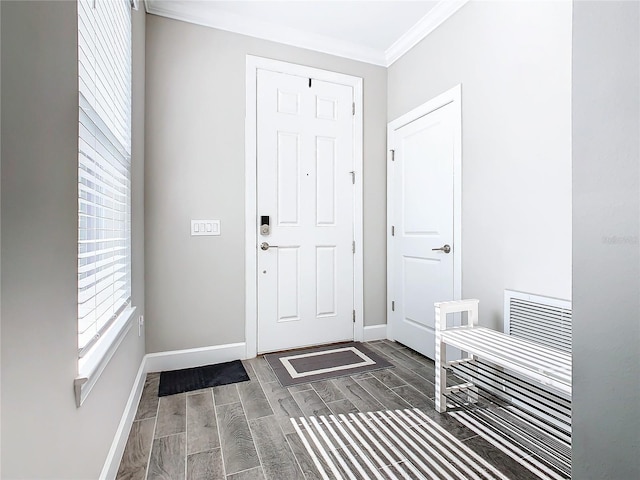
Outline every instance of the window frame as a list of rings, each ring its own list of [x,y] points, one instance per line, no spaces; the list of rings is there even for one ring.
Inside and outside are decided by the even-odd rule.
[[[132,224],[131,220],[133,199],[132,168],[133,155],[132,150],[133,66],[133,10],[138,10],[138,0],[120,0],[130,6],[128,33],[128,53],[129,69],[128,76],[129,84],[124,83],[126,89],[124,93],[128,103],[128,111],[125,111],[125,136],[128,141],[128,152],[123,153],[128,160],[126,171],[128,185],[125,214],[125,229],[128,237],[125,239],[126,253],[125,295],[129,298],[121,305],[121,297],[111,305],[118,305],[117,310],[92,339],[80,347],[80,314],[76,318],[76,338],[78,342],[78,373],[74,381],[74,391],[77,408],[81,406],[111,359],[132,327],[136,309],[132,304],[133,291],[132,232]],[[78,134],[78,208],[81,204],[81,145],[88,137],[81,136],[83,112],[94,123],[103,121],[99,114],[93,109],[93,105],[88,108],[81,104],[83,98],[81,85],[82,75],[80,52],[81,45],[79,37],[78,46]],[[106,136],[118,134],[107,127],[100,129],[101,134],[94,133],[92,138],[96,139],[101,135]],[[78,212],[78,247],[80,247],[82,229],[80,222],[81,211],[79,207]],[[79,36],[80,30],[81,14],[79,10],[77,16]],[[120,108],[121,104],[108,102],[113,109]],[[102,158],[102,166],[110,163],[106,158]],[[76,0],[78,9],[82,8],[80,2],[85,0]],[[117,147],[117,143],[112,143],[108,146]],[[77,256],[80,261],[80,248]],[[111,2],[112,0],[96,0]],[[80,292],[80,283],[77,290]]]

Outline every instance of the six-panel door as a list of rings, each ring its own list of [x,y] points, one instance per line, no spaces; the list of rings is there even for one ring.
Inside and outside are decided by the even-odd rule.
[[[263,216],[269,216],[270,234],[262,235],[257,227],[258,266],[258,353],[353,339],[353,321],[354,275],[352,246],[354,209],[352,176],[353,164],[353,92],[352,87],[258,69],[257,198],[258,223]]]

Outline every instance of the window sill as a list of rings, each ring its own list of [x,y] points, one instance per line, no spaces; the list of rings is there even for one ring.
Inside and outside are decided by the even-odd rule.
[[[123,311],[122,313],[103,337],[99,339],[87,354],[82,358],[78,360],[78,375],[74,381],[75,398],[77,407],[81,406],[125,337],[133,324],[136,307],[130,307]]]

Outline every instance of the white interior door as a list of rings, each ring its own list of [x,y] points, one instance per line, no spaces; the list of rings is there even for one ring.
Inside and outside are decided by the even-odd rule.
[[[393,152],[389,175],[390,222],[393,230],[389,247],[389,291],[392,307],[389,320],[393,339],[429,357],[434,359],[434,302],[453,300],[456,296],[455,260],[460,248],[454,241],[454,167],[459,150],[458,145],[459,123],[459,105],[452,102],[418,117],[390,124],[389,135],[390,148]]]
[[[352,109],[353,87],[264,70],[258,70],[257,85],[257,163],[258,331],[258,353],[353,339],[354,271],[352,244],[354,237],[354,192],[352,179],[354,134]],[[268,232],[263,228],[268,216]]]

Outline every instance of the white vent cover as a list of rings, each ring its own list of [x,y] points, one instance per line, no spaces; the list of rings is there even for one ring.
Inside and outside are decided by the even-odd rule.
[[[569,353],[571,353],[572,329],[572,307],[570,301],[509,290],[505,290],[504,313],[504,332],[509,334]]]

